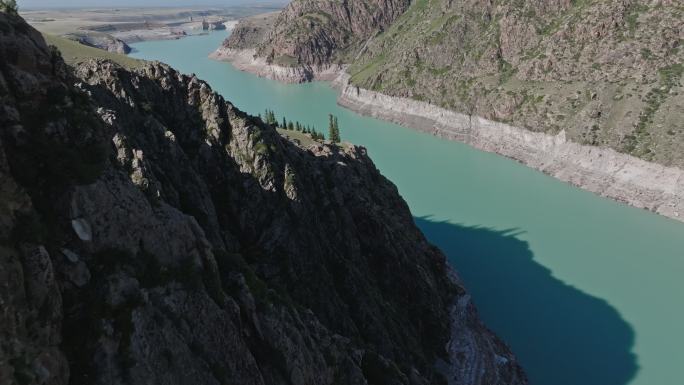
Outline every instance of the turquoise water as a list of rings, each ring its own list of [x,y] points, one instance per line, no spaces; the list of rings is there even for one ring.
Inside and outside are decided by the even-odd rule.
[[[575,188],[502,157],[374,119],[360,116],[336,105],[336,92],[325,83],[285,85],[235,70],[231,65],[206,58],[226,36],[226,32],[215,32],[209,35],[189,37],[181,40],[137,43],[132,56],[163,61],[186,73],[195,73],[236,106],[255,115],[267,108],[326,132],[328,113],[338,115],[343,139],[365,146],[383,174],[393,181],[409,204],[416,221],[431,241],[443,249],[465,282],[485,322],[509,344],[522,363],[533,385],[667,385],[684,383],[680,375],[684,360],[684,308],[682,304],[684,264],[684,224],[604,199]]]

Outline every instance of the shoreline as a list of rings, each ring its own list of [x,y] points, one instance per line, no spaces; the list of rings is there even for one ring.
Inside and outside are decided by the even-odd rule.
[[[576,187],[616,201],[679,221],[684,223],[684,170],[650,162],[606,148],[583,145],[567,140],[563,131],[556,135],[540,133],[475,116],[471,117],[427,103],[407,98],[390,96],[351,85],[344,66],[332,66],[320,69],[285,67],[267,64],[264,58],[255,58],[253,50],[238,50],[221,47],[209,56],[214,59],[231,62],[238,69],[271,79],[287,83],[299,83],[315,80],[331,81],[331,86],[339,91],[338,104],[359,114],[389,121],[402,126],[431,134],[444,139],[461,142],[480,150],[504,156]]]
[[[266,58],[256,57],[256,49],[235,49],[220,47],[208,56],[212,59],[229,62],[235,67],[240,70],[252,73],[258,76],[286,83],[302,83],[312,81],[334,81],[346,67],[339,65],[333,65],[321,67],[304,66],[298,67],[287,67],[267,63]]]

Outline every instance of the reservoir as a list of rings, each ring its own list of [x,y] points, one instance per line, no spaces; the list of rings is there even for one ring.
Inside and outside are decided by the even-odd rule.
[[[267,109],[275,111],[278,119],[297,120],[327,134],[328,113],[338,116],[342,139],[365,147],[381,172],[395,183],[427,238],[444,251],[468,288],[484,322],[508,344],[520,360],[533,385],[680,385],[684,358],[684,224],[583,191],[503,157],[375,119],[363,117],[336,105],[337,92],[324,82],[295,85],[283,84],[236,70],[229,64],[207,58],[227,36],[226,30],[174,40],[135,43],[133,57],[162,61],[185,73],[194,73],[238,108],[255,115]]]

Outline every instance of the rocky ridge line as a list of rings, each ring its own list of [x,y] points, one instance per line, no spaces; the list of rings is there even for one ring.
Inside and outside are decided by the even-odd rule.
[[[65,65],[58,52],[46,46],[40,34],[22,20],[0,13],[0,147],[0,276],[5,283],[0,289],[0,381],[30,384],[196,384],[479,384],[526,384],[525,377],[509,349],[481,324],[467,293],[446,263],[444,255],[424,239],[394,185],[380,174],[362,147],[340,147],[318,144],[302,149],[259,120],[238,110],[196,77],[183,75],[157,62],[132,72],[106,61],[89,61],[73,69]]]

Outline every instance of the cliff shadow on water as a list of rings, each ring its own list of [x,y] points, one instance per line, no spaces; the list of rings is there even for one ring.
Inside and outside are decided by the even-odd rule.
[[[634,341],[634,330],[609,303],[602,299],[591,296],[553,277],[549,269],[534,261],[533,254],[527,243],[516,238],[520,231],[516,229],[496,230],[480,227],[467,227],[432,220],[428,217],[416,217],[415,221],[430,241],[443,250],[470,292],[484,322],[507,342],[522,364],[529,377],[531,385],[627,385],[638,370],[635,354],[631,352]]]

